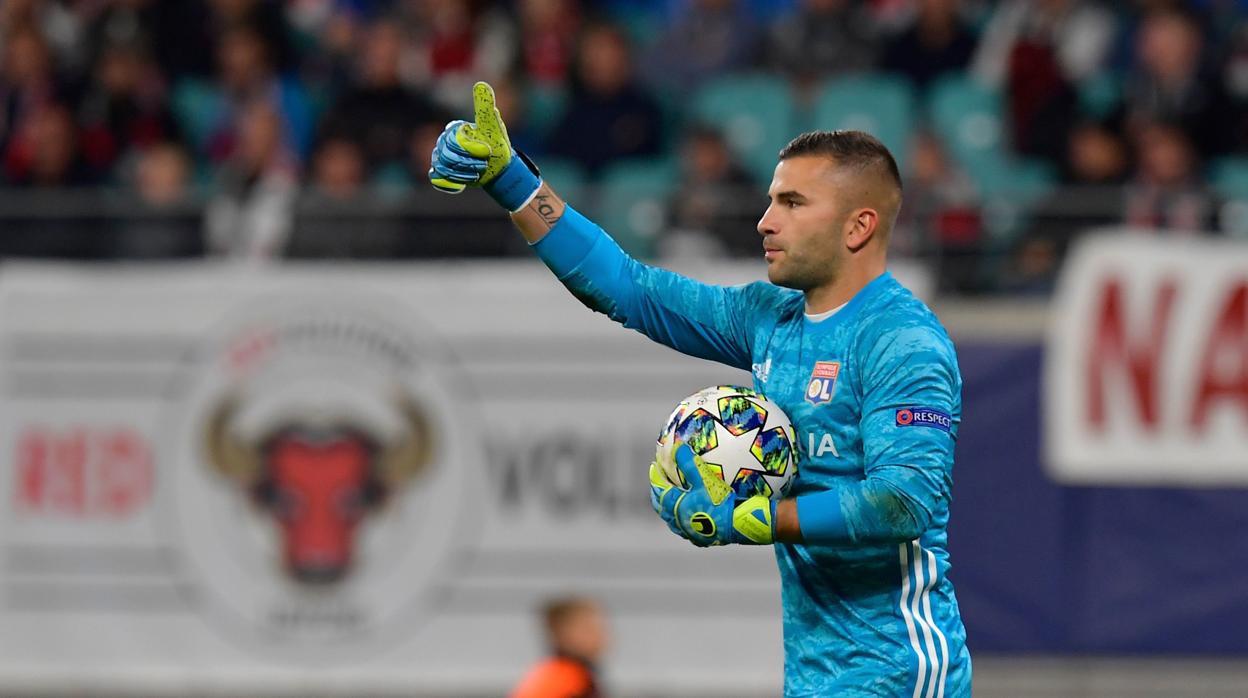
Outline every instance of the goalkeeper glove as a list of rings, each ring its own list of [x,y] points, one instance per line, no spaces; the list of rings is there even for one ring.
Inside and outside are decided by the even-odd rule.
[[[519,211],[541,184],[540,172],[525,156],[512,148],[504,123],[496,106],[493,89],[487,82],[477,82],[473,88],[474,114],[475,122],[451,121],[439,137],[431,154],[430,182],[437,190],[452,194],[461,192],[469,185],[481,186],[495,201],[511,212]]]
[[[675,451],[674,458],[682,483],[679,487],[670,482],[657,461],[650,466],[651,504],[673,532],[701,547],[730,544],[768,545],[774,542],[775,504],[765,496],[755,495],[748,498],[737,497],[733,489],[686,444],[680,444]],[[669,447],[660,450],[659,457],[671,456]]]

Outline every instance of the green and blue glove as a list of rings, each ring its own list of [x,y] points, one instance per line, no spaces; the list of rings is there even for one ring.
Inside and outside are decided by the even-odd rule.
[[[478,82],[473,86],[474,122],[470,123],[460,120],[450,122],[439,137],[431,154],[430,183],[439,191],[454,194],[462,192],[467,186],[479,186],[508,211],[515,212],[524,206],[541,185],[540,172],[526,157],[511,146],[506,127],[496,106],[493,89],[488,83]]]
[[[686,444],[679,444],[674,450],[674,458],[681,485],[672,484],[657,461],[650,466],[651,504],[673,532],[700,547],[731,544],[768,545],[774,542],[775,503],[761,494],[746,498],[737,497],[733,489]],[[659,458],[671,457],[670,447],[660,450]]]

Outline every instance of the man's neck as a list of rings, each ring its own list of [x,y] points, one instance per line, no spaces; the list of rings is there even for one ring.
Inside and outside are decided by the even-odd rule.
[[[882,260],[879,264],[863,265],[856,268],[845,264],[844,272],[832,283],[805,291],[805,314],[816,315],[839,307],[847,303],[872,281],[885,272],[886,266]]]

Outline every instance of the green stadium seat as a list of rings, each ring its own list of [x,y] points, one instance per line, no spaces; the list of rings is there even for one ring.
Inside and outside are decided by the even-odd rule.
[[[667,86],[651,86],[649,90],[650,96],[656,100],[660,109],[663,126],[661,136],[664,151],[674,152],[682,146],[686,129],[692,116],[686,113],[687,92],[675,87]]]
[[[539,137],[545,137],[555,125],[562,115],[566,105],[568,97],[566,89],[558,85],[547,85],[533,84],[525,87],[523,97],[525,124],[532,133]]]
[[[583,198],[585,187],[585,174],[583,169],[576,163],[572,161],[553,157],[543,157],[539,165],[543,180],[549,183],[560,195],[563,199],[575,204]]]
[[[1248,201],[1248,158],[1238,157],[1223,157],[1212,162],[1208,170],[1209,180],[1217,193],[1225,198]]]
[[[1225,233],[1232,237],[1240,239],[1248,239],[1248,157],[1225,157],[1213,161],[1208,170],[1208,180],[1217,194],[1229,200],[1220,213],[1220,223]]]
[[[1004,109],[999,91],[983,85],[968,76],[953,76],[942,80],[932,87],[928,103],[928,116],[932,128],[942,141],[953,160],[967,172],[983,195],[1009,197],[1022,202],[1031,201],[1049,192],[1055,180],[1054,171],[1045,164],[1015,157],[1010,153],[1005,127]]]
[[[611,24],[622,28],[636,50],[643,50],[655,43],[656,38],[661,36],[664,28],[664,18],[662,14],[645,7],[636,7],[630,3],[615,3],[608,15]]]
[[[217,93],[206,83],[192,79],[181,79],[175,85],[171,95],[171,109],[175,119],[196,151],[202,151],[206,146],[221,115],[221,105]]]
[[[913,88],[905,78],[887,75],[862,75],[833,79],[824,84],[816,97],[811,128],[827,130],[845,129],[866,131],[880,139],[892,152],[904,172],[915,126],[915,100]]]
[[[1081,110],[1086,114],[1098,119],[1107,118],[1118,108],[1122,101],[1123,79],[1121,75],[1111,71],[1095,73],[1082,81],[1078,86],[1078,97]]]
[[[929,94],[928,113],[931,126],[955,160],[969,171],[978,183],[982,178],[979,173],[988,172],[995,173],[1004,159],[1002,153],[1006,146],[1002,104],[1000,94],[968,77],[954,76],[940,81],[932,87]]]
[[[668,198],[677,181],[679,172],[675,161],[667,159],[625,161],[609,167],[603,174],[599,184],[596,211],[596,219],[611,236],[629,253],[640,258],[652,257],[656,239],[665,225]]]
[[[770,182],[774,170],[778,153],[794,135],[796,108],[792,89],[784,80],[771,76],[749,74],[720,78],[702,88],[694,95],[692,114],[695,119],[721,128],[729,144],[747,170],[761,182]]]

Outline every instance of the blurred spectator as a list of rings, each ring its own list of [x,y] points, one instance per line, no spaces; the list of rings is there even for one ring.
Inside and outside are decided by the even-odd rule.
[[[431,85],[434,99],[449,108],[469,105],[469,88],[475,80],[491,80],[504,75],[513,62],[515,40],[513,24],[495,6],[466,0],[420,0],[401,4],[408,33],[415,38],[414,64],[412,78]]]
[[[1124,204],[1124,185],[1130,165],[1127,145],[1114,129],[1104,124],[1086,121],[1070,132],[1063,172],[1064,186],[1035,204],[1030,213],[1030,225],[1014,250],[1010,271],[1005,276],[1003,290],[1024,294],[1047,293],[1052,287],[1061,263],[1075,239],[1090,230],[1120,222]]]
[[[771,28],[764,61],[771,67],[802,83],[848,73],[867,70],[875,66],[879,49],[876,28],[869,23],[870,17],[861,4],[844,0],[802,0],[797,9],[781,17]]]
[[[581,42],[576,74],[568,104],[561,118],[552,130],[547,152],[576,161],[591,175],[599,173],[603,167],[621,158],[633,156],[653,156],[659,154],[661,147],[662,116],[658,104],[634,82],[627,38],[618,30],[606,24],[586,30]]]
[[[1013,146],[1021,152],[1046,158],[1056,164],[1061,162],[1070,130],[1077,119],[1077,85],[1103,67],[1116,30],[1113,15],[1094,3],[1081,0],[1008,0],[998,6],[986,28],[974,61],[974,71],[989,84],[1003,86],[1007,96]]]
[[[349,139],[332,139],[321,143],[313,157],[311,181],[305,196],[301,197],[295,212],[296,220],[285,255],[294,258],[337,259],[355,258],[392,259],[401,254],[404,236],[410,223],[384,207],[367,187],[366,161],[362,149]]]
[[[188,155],[178,144],[163,142],[147,148],[139,155],[133,171],[133,193],[136,199],[117,220],[114,255],[123,259],[154,259],[195,256],[203,253],[202,216],[201,208],[194,199],[190,186],[192,169]]]
[[[761,253],[761,242],[753,226],[758,214],[756,203],[762,192],[746,171],[734,159],[721,133],[710,127],[696,126],[686,131],[680,153],[681,172],[680,183],[670,198],[668,233],[660,240],[658,254],[664,258],[690,257],[703,259],[723,256],[756,257]]]
[[[376,8],[371,3],[336,0],[290,0],[284,3],[286,20],[294,35],[294,42],[300,50],[304,62],[321,60],[322,56],[310,55],[328,51],[336,57],[344,57],[352,53],[358,45],[361,28],[374,18]]]
[[[958,0],[918,0],[917,9],[912,22],[888,42],[884,52],[882,66],[885,70],[904,74],[921,90],[936,78],[947,73],[964,70],[970,62],[976,48],[976,38],[960,13],[962,2]]]
[[[1221,202],[1199,175],[1197,154],[1183,129],[1175,125],[1151,124],[1139,129],[1136,138],[1137,170],[1127,189],[1124,216],[1125,224],[1145,228],[1164,229],[1180,233],[1198,233],[1216,230]]]
[[[597,666],[606,651],[608,639],[605,615],[598,603],[590,599],[579,597],[566,597],[553,600],[546,604],[542,613],[550,655],[530,670],[511,694],[509,698],[601,698],[603,694],[597,680]]]
[[[686,115],[665,115],[655,94],[638,85],[639,73],[675,93],[695,89],[705,80],[762,64],[808,85],[829,76],[878,67],[908,76],[919,88],[966,67],[1005,91],[1012,147],[1056,164],[1066,187],[1028,206],[1003,287],[1026,292],[1047,289],[1070,240],[1092,226],[1122,221],[1211,229],[1220,203],[1202,178],[1205,159],[1248,150],[1248,26],[1245,0],[1137,0],[1127,4],[1086,0],[656,0],[591,2],[565,0],[0,0],[0,180],[21,189],[109,184],[132,185],[134,191],[108,194],[134,210],[114,228],[98,226],[113,214],[94,204],[68,208],[61,234],[33,218],[24,230],[41,230],[24,254],[157,257],[203,249],[191,182],[210,173],[221,188],[209,217],[214,252],[242,256],[370,256],[508,253],[494,242],[458,247],[410,231],[441,228],[439,217],[396,204],[424,180],[433,141],[449,117],[470,115],[469,82],[491,80],[515,144],[528,152],[570,160],[594,178],[620,159],[678,157],[685,172],[668,214],[674,233],[660,240],[660,253],[754,255],[753,212],[737,212],[739,193],[756,185],[723,150],[720,136],[697,125],[668,141],[663,130]],[[940,259],[942,288],[955,291],[982,288],[997,260],[985,260],[977,194],[929,136],[915,143],[904,206],[892,244],[898,254]],[[659,37],[634,59],[622,29],[583,23],[591,16],[618,16],[636,37]],[[342,245],[341,229],[377,230],[371,241]],[[1107,123],[1087,123],[1079,105],[1084,104]],[[1136,166],[1120,130],[1140,152]],[[305,236],[288,238],[294,216]],[[984,24],[978,47],[971,28]],[[313,105],[327,105],[319,122]]]
[[[38,33],[47,45],[57,64],[64,69],[74,71],[82,70],[90,57],[86,43],[82,39],[96,3],[90,2],[55,2],[47,0],[4,0],[0,5],[0,47],[14,31],[30,29]]]
[[[525,77],[537,83],[552,84],[563,84],[569,77],[576,47],[576,39],[580,26],[580,13],[575,0],[521,0],[518,4],[519,22],[520,70]]]
[[[304,0],[286,3],[287,13],[300,59],[299,73],[311,91],[332,90],[350,81],[366,20],[348,5],[341,4],[336,0]]]
[[[980,271],[978,255],[982,244],[982,220],[976,201],[974,188],[969,178],[950,161],[937,138],[928,133],[920,133],[912,140],[908,169],[903,176],[904,202],[889,243],[891,253],[899,257],[934,260],[939,287],[942,291],[967,292],[976,288]]]
[[[283,7],[285,3],[268,0],[207,0],[216,34],[220,36],[237,27],[247,27],[257,35],[266,49],[266,53],[272,67],[277,73],[286,73],[296,66],[296,58],[290,39],[291,33]]]
[[[1125,107],[1130,128],[1158,121],[1179,125],[1204,156],[1222,153],[1232,141],[1233,107],[1217,74],[1207,68],[1203,60],[1203,40],[1199,26],[1191,16],[1176,10],[1162,10],[1146,16],[1137,34],[1135,71],[1128,79],[1125,91]]]
[[[212,162],[220,162],[233,154],[240,136],[239,115],[246,105],[257,100],[265,101],[282,121],[283,145],[295,159],[306,154],[312,135],[311,111],[306,94],[295,80],[282,77],[275,72],[268,48],[260,34],[249,26],[241,25],[229,30],[222,36],[218,49],[220,68],[219,83],[211,87],[202,106],[212,125],[207,135],[209,140],[202,145]]]
[[[410,141],[417,128],[431,123],[440,129],[450,116],[435,105],[427,96],[402,84],[400,75],[403,40],[400,26],[391,20],[380,20],[370,26],[364,38],[355,83],[338,100],[324,119],[322,130],[327,138],[349,138],[361,147],[368,167],[374,169],[404,162],[406,158]]]
[[[319,147],[313,159],[312,178],[311,186],[314,193],[323,198],[341,201],[353,199],[360,195],[365,183],[365,159],[361,148],[353,141],[345,139],[333,139],[325,142]]]
[[[160,207],[183,203],[189,198],[192,170],[189,158],[184,150],[178,145],[172,142],[164,142],[146,149],[140,157],[135,168],[134,185],[139,198],[148,205]]]
[[[114,44],[105,47],[95,65],[95,79],[79,105],[78,120],[81,126],[84,156],[90,167],[101,179],[106,178],[118,161],[138,150],[163,142],[178,139],[176,123],[168,107],[164,87],[154,66],[135,44]]]
[[[998,290],[1015,295],[1046,295],[1052,292],[1062,256],[1059,242],[1053,238],[1043,235],[1029,234],[1019,238],[1012,251],[998,282]]]
[[[171,80],[187,77],[202,79],[212,75],[217,65],[214,61],[223,36],[239,27],[246,27],[256,34],[264,46],[268,61],[276,72],[287,73],[296,67],[297,62],[291,38],[293,31],[287,22],[282,2],[270,0],[112,0],[93,30],[105,40],[116,39],[114,24],[124,32],[137,25],[139,34],[151,37],[153,55]]]
[[[1116,131],[1103,124],[1088,122],[1077,127],[1070,133],[1066,166],[1063,172],[1064,186],[1037,205],[1034,214],[1033,236],[1045,238],[1052,242],[1058,259],[1064,258],[1068,246],[1077,236],[1090,229],[1116,223],[1120,220],[1123,207],[1123,188],[1128,176],[1131,163],[1127,145]]]
[[[0,69],[0,152],[3,156],[7,176],[21,175],[12,171],[14,157],[24,160],[31,158],[30,146],[20,143],[21,133],[29,134],[32,127],[30,121],[34,115],[56,103],[63,97],[55,78],[48,48],[41,34],[29,25],[16,28],[5,38]]]
[[[681,5],[669,28],[651,45],[646,46],[643,70],[648,83],[666,90],[684,90],[698,87],[704,81],[734,70],[745,68],[753,61],[758,41],[757,23],[739,0],[691,0]]]
[[[81,156],[79,134],[71,112],[64,105],[52,104],[34,113],[14,139],[6,153],[5,166],[10,184],[21,186],[53,188],[77,187],[94,183],[87,167]]]
[[[232,258],[257,261],[271,258],[281,254],[289,236],[292,217],[291,208],[296,191],[296,169],[283,145],[283,121],[266,101],[256,101],[244,107],[239,120],[239,142],[234,155],[222,172],[218,193],[208,205],[206,222],[208,246],[211,253]]]
[[[152,0],[114,0],[97,5],[98,13],[92,18],[87,39],[93,57],[97,62],[107,47],[124,46],[151,53],[161,41],[158,11],[159,3]]]
[[[100,234],[102,220],[95,206],[84,207],[81,199],[66,191],[27,191],[21,196],[32,208],[17,211],[29,211],[34,215],[6,217],[0,236],[0,257],[52,257],[78,259],[94,259],[110,255],[108,240]],[[70,110],[63,105],[54,103],[42,106],[32,113],[11,140],[4,164],[10,185],[34,190],[41,189],[58,190],[90,184],[87,170],[79,156],[77,131]]]
[[[1127,148],[1121,137],[1105,124],[1086,122],[1078,126],[1071,132],[1067,148],[1066,165],[1063,171],[1063,180],[1068,184],[1091,186],[1096,185],[1120,185],[1125,179],[1129,164]]]

